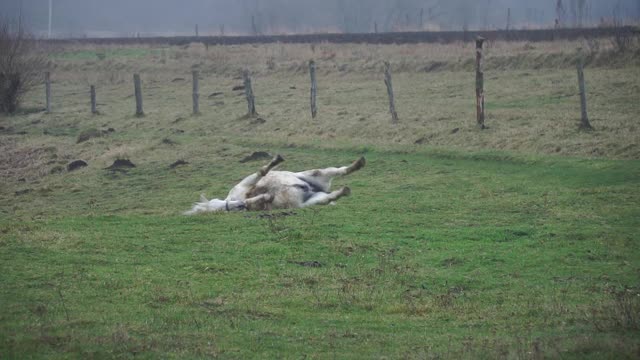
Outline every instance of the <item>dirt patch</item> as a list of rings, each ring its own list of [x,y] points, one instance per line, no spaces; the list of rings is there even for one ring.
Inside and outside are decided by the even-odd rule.
[[[428,143],[431,137],[432,136],[425,136],[418,139],[413,144],[420,145]]]
[[[422,71],[429,72],[433,72],[443,69],[447,66],[447,62],[435,61],[430,63],[422,69],[424,70]]]
[[[89,140],[93,138],[98,138],[103,136],[104,134],[103,132],[97,129],[93,128],[82,131],[80,134],[79,133],[76,143],[81,143]]]
[[[167,145],[176,145],[177,143],[171,139],[169,138],[163,138],[161,142],[162,144]]]
[[[242,163],[246,163],[246,162],[262,160],[271,159],[272,157],[273,156],[268,153],[263,151],[257,151],[259,152],[255,152],[239,161]]]
[[[441,263],[441,266],[449,268],[463,264],[465,262],[463,261],[464,260],[454,257],[443,260]]]
[[[21,190],[15,191],[15,195],[18,196],[27,194],[31,192],[32,192],[33,189],[25,189]]]
[[[294,261],[288,261],[289,263],[294,264],[305,267],[312,267],[317,268],[325,266],[321,263],[317,261],[304,261],[300,262]]]
[[[170,165],[169,168],[172,169],[177,168],[175,167],[186,165],[190,163],[183,160],[178,160]]]
[[[293,211],[283,211],[285,212],[269,213],[261,213],[254,216],[255,215],[245,215],[245,218],[252,218],[254,217],[258,219],[271,219],[280,218],[297,215],[297,213]]]
[[[81,143],[89,140],[93,138],[97,138],[108,135],[109,134],[115,132],[115,129],[110,127],[111,128],[109,128],[105,130],[99,130],[95,128],[86,129],[79,134],[77,139],[77,143]]]
[[[65,169],[63,166],[57,165],[56,165],[48,172],[51,174],[56,174],[63,173]]]
[[[67,165],[67,171],[71,172],[87,166],[88,166],[88,163],[86,161],[82,160],[77,160],[73,161]]]
[[[129,160],[127,159],[116,159],[113,164],[105,169],[110,170],[124,170],[137,167],[136,166],[136,165]]]
[[[259,117],[255,119],[254,119],[251,121],[250,122],[251,125],[260,125],[266,123],[266,120],[263,118]]]
[[[223,93],[221,92],[215,92],[211,93],[208,97],[208,98],[212,98],[223,95]]]

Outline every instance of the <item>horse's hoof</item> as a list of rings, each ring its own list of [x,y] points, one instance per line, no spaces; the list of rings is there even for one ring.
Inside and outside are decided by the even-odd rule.
[[[273,164],[276,165],[280,163],[285,161],[285,159],[279,154],[278,153],[272,161]]]

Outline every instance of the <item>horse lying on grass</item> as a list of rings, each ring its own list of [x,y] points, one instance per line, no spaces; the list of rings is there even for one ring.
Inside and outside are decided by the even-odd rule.
[[[209,201],[202,194],[200,201],[195,204],[192,209],[183,214],[190,215],[204,212],[235,211],[247,210],[256,211],[275,209],[301,208],[313,205],[325,205],[337,200],[341,197],[350,195],[350,190],[347,186],[332,192],[330,190],[332,179],[337,176],[347,175],[364,167],[367,161],[362,157],[348,166],[310,170],[296,173],[287,171],[270,171],[285,160],[278,154],[269,164],[263,167],[257,172],[246,177],[231,190],[225,200],[214,199]]]

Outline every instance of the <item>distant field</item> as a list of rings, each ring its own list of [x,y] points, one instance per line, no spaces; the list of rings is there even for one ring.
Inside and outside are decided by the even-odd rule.
[[[619,53],[610,39],[575,42],[519,43],[488,42],[485,69],[488,131],[478,132],[474,126],[474,49],[470,44],[372,45],[289,45],[205,46],[198,44],[182,47],[128,47],[68,45],[50,48],[54,85],[54,114],[44,118],[40,112],[26,116],[33,124],[13,118],[6,119],[5,133],[24,131],[31,133],[77,133],[91,128],[116,127],[115,139],[126,134],[117,132],[134,126],[156,130],[151,137],[176,135],[169,130],[195,131],[236,138],[261,139],[266,142],[281,144],[313,142],[325,147],[344,145],[398,147],[405,149],[440,147],[464,150],[500,150],[531,154],[637,159],[640,155],[640,129],[634,119],[640,107],[637,95],[640,88],[640,46]],[[578,132],[579,101],[575,68],[578,47],[582,49],[587,65],[586,72],[590,119],[597,132]],[[243,67],[252,70],[260,122],[244,118],[246,105],[241,92],[231,90],[242,83],[239,74]],[[400,124],[391,126],[381,69],[383,60],[391,60]],[[308,60],[314,58],[318,64],[319,118],[311,122],[309,108]],[[130,119],[134,108],[132,77],[138,71],[143,78],[146,119]],[[202,117],[191,117],[191,69],[200,70]],[[89,84],[97,85],[100,116],[87,117]],[[35,89],[25,101],[26,110],[37,111],[44,106],[44,89]],[[79,147],[69,156],[86,156]],[[62,140],[48,136],[46,141]]]
[[[374,33],[335,33],[245,36],[227,36],[213,35],[195,36],[166,36],[118,37],[69,39],[56,40],[55,43],[69,43],[78,42],[86,44],[132,44],[183,45],[195,42],[206,43],[210,45],[234,45],[282,43],[293,44],[309,43],[368,44],[410,44],[433,43],[449,44],[455,42],[472,40],[477,36],[481,36],[492,41],[519,41],[542,42],[565,40],[574,41],[587,38],[592,39],[606,38],[622,33],[639,34],[640,30],[636,26],[616,27],[578,28],[543,29],[497,30],[475,31],[417,31]]]
[[[0,358],[374,358],[460,358],[569,359],[635,358],[640,350],[640,254],[637,231],[640,226],[640,101],[640,54],[637,46],[619,53],[608,39],[596,41],[540,43],[488,43],[486,69],[488,131],[475,129],[473,49],[470,45],[309,45],[185,46],[181,47],[65,45],[48,48],[53,78],[53,114],[43,114],[44,91],[41,87],[28,94],[21,114],[0,117]],[[362,171],[336,181],[334,186],[349,185],[354,193],[332,206],[282,212],[221,214],[190,217],[180,215],[201,193],[222,198],[234,183],[263,164],[238,160],[260,149],[285,156],[284,169],[297,170],[346,164],[364,154],[369,162]],[[579,110],[575,66],[578,46],[584,48],[592,132],[578,131]],[[259,118],[247,117],[243,91],[233,91],[242,68],[252,69]],[[381,68],[382,60],[392,61],[399,125],[391,126]],[[310,119],[307,62],[313,58],[318,62],[319,118]],[[134,117],[132,73],[143,76],[145,118]],[[191,116],[191,69],[200,70],[201,116]],[[89,84],[97,85],[99,116],[89,114]],[[130,159],[137,167],[124,171],[105,170],[116,159]],[[86,168],[70,172],[65,167],[77,158],[89,162]],[[177,159],[189,164],[170,169]]]

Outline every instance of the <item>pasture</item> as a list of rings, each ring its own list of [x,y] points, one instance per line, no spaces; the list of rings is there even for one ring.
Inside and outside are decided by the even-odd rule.
[[[488,46],[485,75],[489,130],[476,130],[472,45],[267,45],[186,47],[59,45],[48,50],[52,64],[53,114],[43,113],[44,88],[30,91],[20,114],[0,118],[0,358],[407,358],[411,359],[468,358],[636,358],[640,350],[640,206],[639,49],[619,53],[603,40],[547,43],[493,43]],[[233,184],[262,165],[263,161],[238,162],[255,151],[280,152],[287,160],[281,167],[292,171],[347,164],[364,154],[368,163],[361,171],[335,181],[334,186],[350,185],[353,194],[332,206],[261,213],[228,213],[189,217],[180,216],[200,195],[223,196]],[[587,53],[587,78],[592,132],[578,131],[579,107],[574,63],[578,46]],[[252,69],[259,118],[246,117],[245,98],[231,88],[241,83],[239,68]],[[391,126],[380,61],[392,61],[399,124]],[[313,57],[318,63],[318,119],[310,120],[307,63]],[[132,73],[142,74],[146,116],[134,117]],[[190,70],[201,72],[201,115],[191,116]],[[99,115],[90,115],[88,87],[97,85]],[[129,159],[136,168],[106,170],[116,159]],[[89,166],[68,172],[66,165],[79,158]]]

